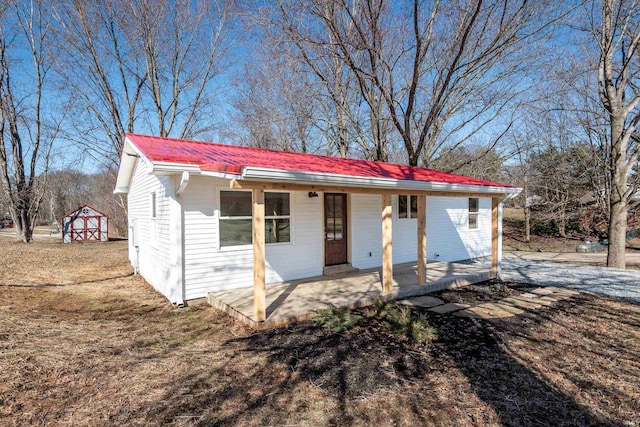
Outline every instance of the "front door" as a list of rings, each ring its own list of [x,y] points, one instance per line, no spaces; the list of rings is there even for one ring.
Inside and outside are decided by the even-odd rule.
[[[325,249],[325,265],[327,266],[347,263],[347,221],[346,194],[336,193],[324,193],[324,203],[325,211],[324,215]]]

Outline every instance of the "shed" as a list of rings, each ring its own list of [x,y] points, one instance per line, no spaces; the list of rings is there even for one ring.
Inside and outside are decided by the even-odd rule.
[[[393,276],[394,266],[410,263],[414,266],[410,276],[413,285],[426,289],[428,262],[450,262],[489,257],[491,277],[499,275],[501,247],[501,210],[504,200],[519,193],[520,189],[507,185],[411,166],[270,150],[142,135],[126,134],[115,192],[128,194],[129,256],[132,264],[160,292],[175,304],[224,292],[237,299],[246,291],[253,296],[253,322],[263,322],[274,307],[267,307],[266,291],[272,295],[279,283],[327,275],[337,269],[341,272],[374,269],[379,280],[367,294],[392,295],[398,283]],[[308,287],[310,298],[321,301],[323,287]]]
[[[64,215],[62,219],[62,235],[63,243],[68,243],[81,241],[84,242],[104,242],[108,240],[108,216],[100,212],[94,208],[85,204],[70,212]]]

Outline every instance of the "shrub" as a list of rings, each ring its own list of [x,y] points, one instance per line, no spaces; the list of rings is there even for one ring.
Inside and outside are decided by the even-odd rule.
[[[330,303],[328,309],[317,310],[317,315],[314,319],[316,322],[330,329],[335,332],[341,332],[351,328],[359,324],[362,318],[361,316],[353,314],[348,307],[337,307]]]
[[[373,303],[373,307],[376,316],[381,317],[385,317],[388,312],[395,309],[398,305],[394,301],[390,300],[386,300],[383,298],[376,298]]]
[[[415,342],[428,342],[434,339],[437,335],[437,329],[429,326],[425,316],[423,314],[419,314],[416,318],[412,320],[410,324],[409,335]]]
[[[381,316],[385,321],[390,330],[397,336],[405,336],[416,342],[425,342],[433,340],[437,334],[437,330],[429,325],[426,318],[423,314],[419,314],[415,315],[409,307],[403,306],[398,306],[395,304],[388,304]]]
[[[391,310],[387,311],[386,318],[387,323],[392,332],[397,335],[402,335],[406,333],[410,325],[412,320],[411,311],[408,307],[404,306],[394,306]]]

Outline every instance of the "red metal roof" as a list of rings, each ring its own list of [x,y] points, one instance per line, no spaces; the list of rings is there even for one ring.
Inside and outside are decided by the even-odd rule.
[[[241,175],[243,167],[247,166],[298,172],[307,172],[364,177],[470,185],[513,188],[512,186],[434,170],[397,164],[297,153],[277,151],[247,147],[133,134],[126,134],[127,138],[152,162],[163,162],[179,164],[198,165],[202,171],[213,171]]]

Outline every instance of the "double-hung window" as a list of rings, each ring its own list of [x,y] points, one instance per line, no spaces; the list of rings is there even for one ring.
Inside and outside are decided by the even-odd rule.
[[[248,245],[252,243],[252,193],[245,191],[220,191],[220,217],[219,222],[220,244],[221,247]]]
[[[290,200],[289,193],[271,192],[265,193],[265,243],[279,243],[290,242],[291,233],[290,222],[291,217],[290,212]]]
[[[398,198],[398,219],[406,219],[417,218],[417,206],[418,208],[417,196],[399,195]]]
[[[219,222],[220,246],[224,247],[248,245],[252,244],[252,193],[245,191],[220,191],[220,215]],[[290,230],[290,222],[291,218],[289,193],[267,192],[265,196],[265,243],[273,243],[290,242],[291,235]]]
[[[478,229],[479,202],[479,198],[469,198],[468,215],[468,229]]]

